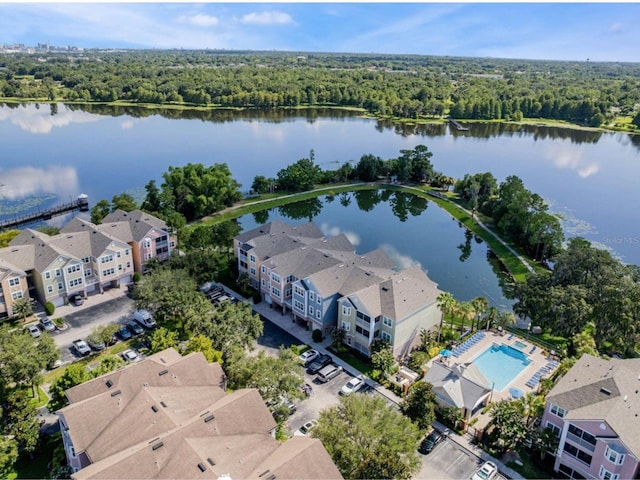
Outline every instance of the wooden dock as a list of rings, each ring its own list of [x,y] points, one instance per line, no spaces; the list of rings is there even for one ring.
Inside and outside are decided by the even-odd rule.
[[[15,228],[17,227],[44,220],[48,220],[55,216],[77,210],[84,212],[89,210],[88,196],[82,193],[75,201],[59,205],[49,209],[35,212],[0,221],[0,230]]]
[[[451,125],[459,131],[469,131],[469,128],[463,126],[455,120],[451,118],[449,118],[449,121],[450,125]]]

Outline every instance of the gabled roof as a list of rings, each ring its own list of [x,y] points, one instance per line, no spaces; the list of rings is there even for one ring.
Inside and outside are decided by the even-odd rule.
[[[424,381],[432,384],[434,392],[449,399],[453,405],[459,408],[465,408],[471,411],[478,403],[478,402],[491,392],[488,381],[477,368],[473,363],[458,365],[454,367],[449,367],[435,361],[432,366],[424,377]]]
[[[0,249],[0,257],[8,263],[20,270],[26,272],[35,268],[35,245],[31,244],[25,245],[10,245],[11,246]]]
[[[605,421],[615,432],[636,457],[640,458],[640,436],[638,430],[640,415],[640,359],[604,359],[584,354],[558,382],[546,397],[547,401],[568,410],[564,420],[588,420]]]
[[[276,273],[283,276],[293,275],[298,278],[304,278],[314,273],[330,267],[334,265],[340,264],[340,260],[336,259],[313,248],[307,247],[302,247],[270,258],[264,263]]]
[[[323,234],[313,222],[292,226],[279,220],[273,221],[242,233],[233,239],[241,243],[247,243],[262,237],[281,237],[287,235],[293,237],[312,239],[322,238]]]
[[[0,251],[0,282],[7,278],[26,276],[26,272],[6,260],[3,257]]]
[[[10,246],[30,245],[34,245],[33,254],[33,267],[28,269],[34,269],[39,272],[43,272],[59,257],[63,257],[66,261],[59,266],[64,266],[70,260],[78,260],[82,257],[69,252],[66,248],[59,246],[51,241],[55,238],[38,231],[30,229],[25,229],[17,236],[11,240]]]
[[[112,224],[115,222],[128,222],[132,237],[134,241],[139,242],[147,235],[150,230],[154,229],[164,231],[168,230],[166,223],[162,220],[152,215],[140,210],[135,210],[128,212],[118,209],[103,218],[102,225]]]
[[[394,274],[392,277],[379,283],[355,292],[349,295],[349,299],[356,308],[372,317],[383,315],[398,321],[405,319],[414,313],[436,302],[439,291],[436,284],[429,279],[419,266],[415,266]]]
[[[121,232],[113,232],[108,229],[104,229],[80,218],[75,217],[61,229],[61,234],[51,238],[51,242],[56,245],[65,246],[70,251],[72,251],[82,258],[89,256],[93,256],[97,258],[110,248],[114,241],[120,249],[127,246],[128,239],[131,235],[130,233],[123,238],[117,234]],[[126,230],[129,230],[128,224],[123,222],[122,225],[126,226]]]

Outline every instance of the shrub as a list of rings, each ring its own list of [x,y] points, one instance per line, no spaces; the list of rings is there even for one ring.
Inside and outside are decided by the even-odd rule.
[[[48,301],[44,304],[45,312],[48,316],[53,315],[55,311],[55,307],[54,304]]]
[[[318,342],[317,343],[322,341],[322,333],[320,329],[314,329],[312,333],[312,338],[314,342]]]
[[[416,372],[421,373],[423,365],[430,359],[429,354],[425,352],[419,351],[415,351],[411,356],[409,364],[409,367]]]
[[[56,326],[60,328],[61,327],[64,325],[64,318],[62,317],[57,317],[59,318],[54,318],[52,321],[54,322]]]
[[[132,279],[134,283],[138,283],[139,282],[141,277],[139,273],[140,272],[134,272]]]

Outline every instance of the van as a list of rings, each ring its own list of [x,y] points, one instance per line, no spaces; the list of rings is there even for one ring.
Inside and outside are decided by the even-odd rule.
[[[140,324],[145,327],[150,328],[155,327],[156,323],[150,313],[146,310],[137,310],[134,314],[134,319]]]
[[[326,366],[319,371],[317,377],[319,381],[325,383],[329,381],[339,375],[343,371],[342,367],[334,364],[329,364],[331,365]]]

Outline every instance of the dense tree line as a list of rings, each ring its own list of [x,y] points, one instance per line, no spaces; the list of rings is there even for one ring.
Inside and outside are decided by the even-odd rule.
[[[633,115],[640,98],[640,64],[557,62],[394,55],[309,54],[281,52],[128,51],[118,52],[88,50],[80,54],[0,55],[0,97],[10,98],[97,102],[125,101],[138,103],[208,105],[265,109],[284,107],[327,105],[362,108],[374,114],[411,118],[441,116],[449,111],[455,118],[519,120],[523,117],[556,119],[597,126],[619,113]]]
[[[517,300],[514,309],[518,315],[530,317],[536,324],[549,329],[559,336],[572,337],[584,331],[588,325],[593,325],[593,337],[598,351],[632,353],[640,339],[640,269],[633,265],[624,265],[605,250],[595,248],[587,240],[577,237],[569,240],[566,248],[553,258],[553,269],[549,272],[529,275],[524,283],[514,285],[514,293]]]

